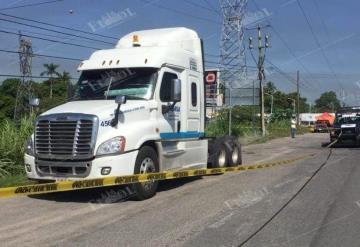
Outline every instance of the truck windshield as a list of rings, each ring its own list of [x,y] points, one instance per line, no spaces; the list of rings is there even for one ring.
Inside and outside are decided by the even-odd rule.
[[[359,123],[360,121],[360,116],[345,116],[347,117],[342,117],[338,118],[335,120],[336,124],[352,124]]]
[[[78,82],[74,100],[84,100],[107,99],[114,99],[116,96],[121,95],[127,96],[127,99],[133,99],[148,100],[152,98],[157,78],[157,68],[127,68],[125,69],[90,70],[83,71]]]

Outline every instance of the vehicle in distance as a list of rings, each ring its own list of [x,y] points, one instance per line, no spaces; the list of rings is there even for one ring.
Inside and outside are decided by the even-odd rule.
[[[321,133],[328,132],[330,127],[331,127],[330,122],[325,120],[319,120],[315,122],[314,131],[316,133]]]
[[[332,142],[338,139],[339,142],[348,140],[354,142],[358,144],[360,143],[360,107],[347,107],[339,109],[336,113],[336,117],[334,123],[334,128],[330,132],[330,138],[331,142]]]
[[[185,28],[168,28],[133,32],[120,39],[114,49],[100,50],[93,53],[88,60],[83,61],[78,68],[81,73],[75,94],[71,101],[56,107],[40,115],[36,121],[35,131],[26,144],[25,164],[26,174],[32,180],[78,180],[137,174],[200,168],[233,166],[241,164],[241,147],[235,137],[208,138],[204,137],[205,121],[204,67],[202,42],[195,31]],[[158,184],[157,180],[130,185],[139,200],[154,196]]]

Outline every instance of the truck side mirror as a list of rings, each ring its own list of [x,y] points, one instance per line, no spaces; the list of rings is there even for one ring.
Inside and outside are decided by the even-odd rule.
[[[117,97],[116,95],[115,102],[115,103],[119,105],[119,104],[122,105],[120,104],[125,104],[126,102],[126,96],[122,95],[118,95]]]
[[[126,103],[126,96],[122,95],[117,95],[115,99],[115,103],[118,104],[117,109],[116,109],[114,118],[111,121],[111,125],[112,127],[116,127],[118,123],[119,119],[120,107],[121,105]]]
[[[171,82],[171,101],[176,102],[180,102],[181,100],[181,80],[179,79],[172,79]]]
[[[29,101],[29,105],[33,107],[36,107],[40,105],[40,99],[38,98],[31,98]]]

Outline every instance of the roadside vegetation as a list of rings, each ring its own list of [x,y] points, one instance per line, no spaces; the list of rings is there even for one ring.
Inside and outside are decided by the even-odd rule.
[[[32,133],[35,116],[24,116],[19,122],[15,123],[13,117],[18,84],[20,83],[20,79],[14,79],[10,78],[0,82],[0,187],[24,184],[29,183],[25,176],[23,156],[24,154],[25,143]],[[58,66],[53,64],[44,64],[43,76],[49,76],[49,79],[41,82],[33,82],[32,86],[34,94],[41,99],[37,112],[39,114],[49,109],[66,101],[68,97],[68,91],[72,89],[70,82],[70,76],[68,72],[57,73]]]
[[[232,110],[232,115],[231,134],[240,138],[240,142],[243,144],[251,144],[265,142],[272,139],[277,138],[290,136],[290,119],[292,114],[292,110],[280,110],[276,112],[267,120],[266,127],[266,136],[262,138],[260,118],[258,115],[258,109],[253,109],[253,107],[243,106],[241,107],[234,107]],[[206,136],[221,136],[229,134],[229,109],[225,109],[220,111],[219,110],[217,117],[209,121],[206,130]],[[309,133],[309,127],[301,127],[297,130],[297,134]]]
[[[13,122],[9,120],[3,120],[0,124],[0,186],[6,185],[10,185],[14,183],[18,184],[22,181],[26,181],[24,174],[23,157],[25,145],[24,145],[27,139],[31,135],[33,128],[33,121],[34,117],[24,117],[20,122],[19,126],[15,126]]]
[[[231,113],[231,134],[240,137],[240,141],[244,144],[249,144],[265,142],[271,139],[290,136],[290,121],[291,117],[294,113],[293,110],[292,99],[296,99],[297,94],[295,92],[289,93],[285,93],[277,89],[273,83],[269,82],[264,88],[265,96],[265,112],[267,116],[266,123],[266,136],[263,138],[261,131],[260,108],[257,106],[233,106]],[[209,121],[207,126],[206,133],[207,136],[220,136],[229,134],[229,118],[230,110],[228,107],[217,112],[216,116]],[[300,113],[309,112],[309,105],[306,98],[300,98]],[[307,127],[301,127],[297,130],[297,134],[302,134],[310,131]],[[273,102],[271,99],[271,95],[273,95]],[[321,109],[326,108],[321,105]],[[318,100],[319,104],[323,102]],[[273,113],[271,114],[271,109]]]

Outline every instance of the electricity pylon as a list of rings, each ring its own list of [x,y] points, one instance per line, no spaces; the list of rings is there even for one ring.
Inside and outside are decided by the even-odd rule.
[[[32,49],[32,42],[30,39],[26,39],[19,31],[19,50],[20,72],[22,76],[21,80],[18,85],[17,89],[17,93],[15,106],[14,113],[14,121],[19,121],[22,116],[30,111],[31,107],[29,102],[32,97],[32,80],[31,82],[32,73],[31,69],[32,65],[33,50]]]

